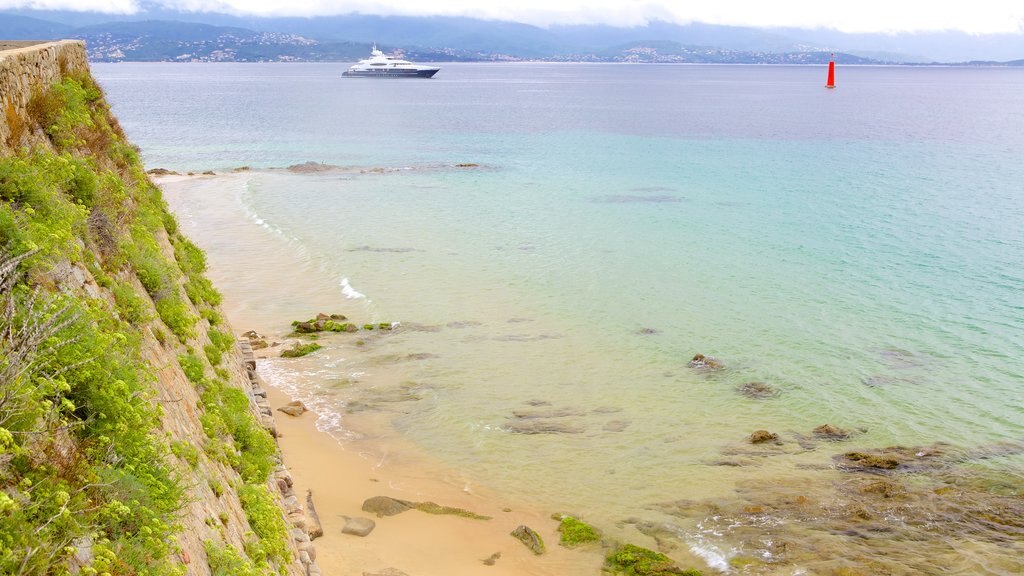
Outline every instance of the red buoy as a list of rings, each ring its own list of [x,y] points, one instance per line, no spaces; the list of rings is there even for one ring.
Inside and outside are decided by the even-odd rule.
[[[831,54],[828,66],[828,70],[826,88],[833,89],[835,88],[835,69],[834,54]]]

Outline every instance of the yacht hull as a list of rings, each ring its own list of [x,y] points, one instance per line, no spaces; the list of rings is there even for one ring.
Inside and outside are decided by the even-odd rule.
[[[426,69],[414,70],[408,69],[364,70],[348,70],[342,73],[343,77],[385,78],[431,78],[440,70],[435,68],[433,69]]]

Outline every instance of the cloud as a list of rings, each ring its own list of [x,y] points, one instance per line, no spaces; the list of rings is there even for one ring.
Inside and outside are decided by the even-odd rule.
[[[510,20],[545,26],[555,24],[609,24],[623,26],[641,25],[654,19],[680,23],[697,22],[728,25],[763,27],[831,28],[847,32],[907,32],[957,30],[975,34],[1004,33],[1024,33],[1024,3],[1020,0],[974,0],[970,2],[933,2],[923,7],[921,3],[889,0],[859,0],[855,2],[831,2],[824,0],[716,0],[712,2],[685,2],[677,0],[289,0],[151,0],[152,4],[190,12],[222,12],[241,15],[281,16],[311,16],[353,13],[420,16],[430,15],[463,16],[487,19]],[[140,3],[150,4],[148,0],[0,0],[0,7],[28,7],[42,9],[94,10],[123,13],[136,11]]]
[[[23,8],[38,10],[64,10],[80,12],[101,12],[115,14],[129,14],[137,12],[139,8],[137,0],[0,0],[0,10]]]

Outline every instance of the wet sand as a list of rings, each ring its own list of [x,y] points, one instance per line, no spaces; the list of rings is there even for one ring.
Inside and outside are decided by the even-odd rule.
[[[527,510],[502,501],[493,495],[446,481],[446,470],[423,459],[391,439],[383,443],[361,440],[343,444],[315,428],[316,414],[309,412],[295,418],[275,410],[292,399],[269,385],[267,398],[274,409],[285,465],[292,474],[300,500],[310,488],[314,496],[314,504],[324,530],[324,536],[314,541],[318,563],[325,575],[374,574],[392,567],[413,576],[440,575],[565,575],[598,573],[603,559],[600,547],[569,550],[558,545],[557,522],[551,519],[549,511]],[[370,497],[383,495],[405,500],[434,502],[493,517],[487,521],[411,510],[395,516],[379,518],[360,510],[363,502]],[[546,555],[536,556],[509,533],[523,523],[540,533],[548,547]],[[343,534],[344,516],[373,518],[377,525],[366,538]],[[501,556],[492,567],[482,561],[500,552]],[[419,461],[413,465],[398,460]]]

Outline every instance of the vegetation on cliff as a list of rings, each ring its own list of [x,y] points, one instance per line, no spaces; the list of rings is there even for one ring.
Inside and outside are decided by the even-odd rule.
[[[234,342],[229,333],[209,328],[218,323],[220,296],[203,274],[206,266],[204,254],[180,234],[158,190],[145,176],[138,154],[112,116],[98,86],[88,74],[67,74],[61,82],[33,94],[26,118],[7,113],[10,141],[0,144],[0,352],[0,574],[185,574],[177,539],[188,486],[198,484],[196,466],[208,462],[234,468],[251,529],[243,556],[228,543],[207,542],[210,570],[261,574],[280,570],[290,559],[284,521],[264,485],[277,457],[274,442],[252,416],[245,392],[227,384],[228,372],[219,364]],[[198,448],[163,431],[161,401],[156,395],[157,368],[145,360],[147,345],[168,350],[200,394],[204,442]],[[218,486],[217,498],[224,492],[220,481],[203,479],[201,485]]]

